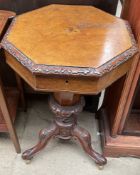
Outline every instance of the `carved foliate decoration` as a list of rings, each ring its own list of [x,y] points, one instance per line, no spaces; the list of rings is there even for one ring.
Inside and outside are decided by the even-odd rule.
[[[138,49],[135,40],[128,22],[126,22],[126,26],[131,39],[132,45],[132,47],[127,50],[119,55],[113,58],[108,62],[107,63],[96,68],[88,67],[80,67],[60,66],[50,65],[36,64],[29,58],[23,53],[19,50],[11,43],[7,40],[8,35],[12,28],[15,22],[15,19],[14,19],[7,32],[2,41],[1,46],[9,53],[14,57],[16,58],[18,62],[19,62],[24,66],[31,72],[34,74],[38,74],[55,75],[59,75],[78,76],[83,76],[100,77],[104,74],[109,72],[114,69],[121,64],[122,64],[132,57],[133,56],[138,52]]]

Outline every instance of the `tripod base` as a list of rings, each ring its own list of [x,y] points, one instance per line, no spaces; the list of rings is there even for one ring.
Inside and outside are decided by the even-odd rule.
[[[78,102],[75,104],[71,106],[62,106],[51,96],[50,100],[49,101],[49,105],[52,111],[56,116],[54,120],[54,121],[49,128],[41,130],[39,134],[39,141],[37,145],[32,148],[27,150],[22,154],[22,158],[25,160],[31,160],[35,154],[42,150],[52,138],[57,137],[61,139],[68,140],[72,138],[72,137],[77,139],[80,143],[82,146],[85,152],[94,160],[97,165],[101,166],[101,167],[107,163],[107,161],[105,157],[93,150],[92,146],[91,145],[91,137],[88,131],[81,127],[77,125],[77,120],[76,115],[80,112],[81,112],[84,106],[85,102],[83,97],[80,97]]]

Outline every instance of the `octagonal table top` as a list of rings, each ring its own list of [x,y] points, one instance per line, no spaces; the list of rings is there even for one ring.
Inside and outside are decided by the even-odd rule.
[[[129,26],[124,20],[120,19],[98,9],[94,7],[86,6],[51,5],[45,7],[20,15],[15,18],[12,23],[2,42],[2,46],[20,62],[24,66],[33,73],[38,74],[51,74],[72,75],[95,76],[101,76],[105,73],[110,71],[127,60],[135,54],[137,50],[135,42]]]

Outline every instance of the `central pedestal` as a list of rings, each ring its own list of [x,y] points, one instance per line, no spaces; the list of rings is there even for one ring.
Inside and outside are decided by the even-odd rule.
[[[41,130],[39,136],[39,142],[37,145],[23,153],[22,158],[25,160],[31,160],[35,154],[45,147],[48,142],[51,138],[56,137],[61,139],[68,140],[72,138],[73,137],[79,140],[80,143],[87,154],[94,160],[97,165],[102,166],[106,164],[107,162],[105,158],[100,154],[93,150],[91,144],[91,137],[88,131],[83,128],[79,127],[77,124],[77,119],[76,115],[82,111],[85,104],[84,98],[79,95],[75,95],[71,93],[63,93],[59,92],[61,93],[55,93],[51,96],[49,100],[49,104],[50,108],[55,115],[54,121],[49,128]]]

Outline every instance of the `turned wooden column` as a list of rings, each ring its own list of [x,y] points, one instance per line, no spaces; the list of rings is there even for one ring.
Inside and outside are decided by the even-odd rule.
[[[53,93],[54,98],[57,102],[59,105],[64,106],[69,106],[74,105],[80,101],[80,99],[81,95],[77,94],[75,94],[68,92],[57,92]]]

